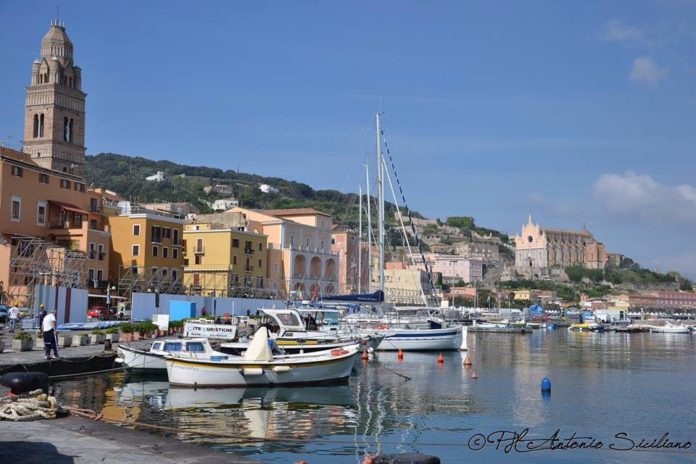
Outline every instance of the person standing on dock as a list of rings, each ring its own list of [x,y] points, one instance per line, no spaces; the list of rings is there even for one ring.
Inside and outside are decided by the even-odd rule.
[[[16,325],[19,315],[19,309],[15,306],[13,306],[9,309],[8,314],[8,319],[9,331],[10,333],[14,333]]]
[[[54,353],[54,358],[58,359],[57,346],[57,335],[55,309],[51,309],[49,313],[43,318],[42,327],[45,351],[46,359],[51,359],[50,353],[52,348]]]

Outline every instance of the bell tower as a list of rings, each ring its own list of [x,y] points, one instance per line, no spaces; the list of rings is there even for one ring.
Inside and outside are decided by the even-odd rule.
[[[65,24],[56,20],[51,22],[50,28],[41,41],[40,58],[33,61],[31,82],[26,91],[23,151],[29,154],[32,160],[43,167],[84,176],[85,150],[84,144],[85,124],[85,94],[81,88],[81,69],[73,64],[73,46],[65,31]]]

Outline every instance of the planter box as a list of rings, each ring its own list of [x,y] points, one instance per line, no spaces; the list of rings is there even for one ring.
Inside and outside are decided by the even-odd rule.
[[[125,333],[121,333],[120,336],[121,341],[126,342],[132,341],[133,339],[133,334],[124,332]]]
[[[13,339],[12,344],[12,349],[15,351],[28,351],[32,350],[34,344],[34,340],[19,340]]]
[[[58,347],[62,348],[66,348],[71,346],[72,342],[72,336],[65,336],[59,335],[58,338]]]
[[[72,338],[72,346],[82,346],[88,343],[88,336],[86,335],[73,335]]]
[[[44,343],[42,334],[41,333],[35,340],[35,348],[40,349],[44,349]]]
[[[137,341],[141,339],[141,335],[140,332],[133,332],[132,336],[132,340],[135,341]]]
[[[90,344],[103,344],[105,340],[105,335],[103,334],[90,334],[89,338]]]
[[[113,343],[117,343],[118,342],[120,338],[120,334],[118,333],[110,333],[105,335],[105,340],[109,340]]]

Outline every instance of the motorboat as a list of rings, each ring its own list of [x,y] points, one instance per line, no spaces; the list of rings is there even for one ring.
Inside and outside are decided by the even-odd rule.
[[[671,324],[667,323],[663,326],[655,326],[650,328],[650,333],[662,333],[683,334],[689,334],[689,326]]]
[[[178,353],[186,353],[193,357],[206,359],[212,355],[224,355],[213,350],[207,338],[196,338],[188,339],[174,338],[169,339],[158,340],[152,343],[149,349],[139,349],[121,344],[118,345],[116,362],[122,363],[127,370],[158,371],[166,371],[166,365],[164,359],[166,355]]]
[[[263,325],[256,332],[243,356],[228,355],[224,356],[210,356],[207,360],[185,352],[173,353],[165,358],[170,385],[175,386],[199,388],[206,387],[236,387],[321,384],[346,382],[353,368],[360,347],[357,343],[343,347],[310,353],[290,355],[274,355],[269,344],[269,329]]]

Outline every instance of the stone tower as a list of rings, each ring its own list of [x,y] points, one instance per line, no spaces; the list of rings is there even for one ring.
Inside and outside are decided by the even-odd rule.
[[[41,41],[40,58],[33,62],[31,82],[26,91],[24,134],[24,142],[23,151],[29,154],[34,162],[43,167],[83,176],[85,159],[84,135],[85,131],[85,94],[81,89],[81,69],[73,64],[73,46],[65,31],[64,24],[53,20],[48,31]]]

